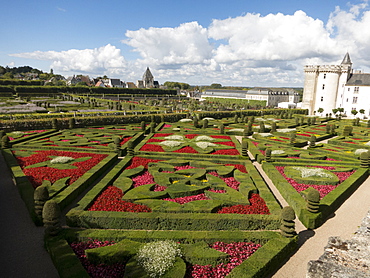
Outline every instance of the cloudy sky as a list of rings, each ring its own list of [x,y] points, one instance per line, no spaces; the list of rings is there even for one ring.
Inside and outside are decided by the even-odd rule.
[[[236,86],[304,86],[303,66],[307,64],[339,64],[348,50],[355,68],[370,72],[370,8],[367,0],[344,1],[340,0],[298,0],[294,1],[272,0],[240,0],[222,1],[190,0],[186,1],[158,0],[125,1],[119,0],[96,1],[64,0],[40,0],[36,1],[14,0],[2,5],[0,36],[0,65],[13,67],[27,65],[46,71],[53,69],[55,73],[64,75],[85,74],[94,77],[105,75],[125,81],[135,81],[141,79],[146,67],[150,67],[155,79],[162,83],[169,81],[185,82],[194,85],[205,85],[213,83]]]

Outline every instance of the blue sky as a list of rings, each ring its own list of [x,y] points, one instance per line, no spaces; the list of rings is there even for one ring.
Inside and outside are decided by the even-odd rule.
[[[28,65],[48,72],[52,67],[54,72],[66,76],[77,74],[86,74],[92,77],[104,75],[126,81],[140,80],[147,66],[160,83],[167,81],[185,82],[194,85],[205,85],[213,83],[238,86],[304,86],[303,66],[307,64],[331,64],[340,62],[346,52],[350,53],[355,68],[369,71],[370,65],[369,49],[370,45],[370,16],[368,0],[336,1],[329,0],[291,1],[274,0],[264,1],[207,1],[203,0],[175,1],[117,1],[68,1],[26,1],[14,0],[2,5],[0,36],[2,40],[0,47],[0,65],[10,67]]]

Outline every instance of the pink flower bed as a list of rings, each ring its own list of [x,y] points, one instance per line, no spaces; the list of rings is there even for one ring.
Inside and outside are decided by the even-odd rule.
[[[220,242],[216,242],[210,246],[210,247],[219,251],[229,254],[230,258],[229,263],[224,264],[220,264],[215,267],[213,267],[210,265],[203,266],[199,265],[195,265],[190,268],[191,272],[190,277],[199,278],[203,278],[207,277],[212,278],[222,278],[229,274],[232,270],[239,265],[261,247],[261,245],[250,242],[236,242],[228,243]]]
[[[105,241],[104,242],[97,240],[92,240],[85,242],[76,242],[69,244],[79,259],[81,263],[91,277],[95,278],[99,278],[103,277],[108,278],[114,278],[123,277],[125,267],[124,263],[117,263],[112,265],[102,264],[95,265],[88,260],[85,254],[85,250],[90,249],[107,246],[113,245],[115,242]]]
[[[297,182],[293,179],[286,176],[284,172],[284,166],[276,166],[276,168],[283,177],[295,188],[297,192],[300,192],[305,190],[310,187],[312,187],[320,192],[320,196],[321,200],[324,197],[354,173],[356,171],[344,172],[333,172],[339,179],[339,184],[335,185],[319,185],[305,184],[301,184]],[[320,168],[328,170],[332,170],[336,168],[333,167],[317,166],[314,167],[319,168]]]

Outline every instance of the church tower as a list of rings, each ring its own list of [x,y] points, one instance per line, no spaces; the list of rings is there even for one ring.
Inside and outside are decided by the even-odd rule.
[[[332,109],[340,107],[341,99],[341,93],[347,81],[352,68],[352,63],[348,53],[346,53],[345,57],[340,65],[305,66],[304,69],[305,75],[305,79],[302,104],[302,109],[309,109],[309,115],[313,115],[320,107],[324,109],[324,114],[332,113]]]
[[[143,76],[142,81],[143,79],[143,84],[144,88],[150,88],[154,87],[154,78],[148,66]]]

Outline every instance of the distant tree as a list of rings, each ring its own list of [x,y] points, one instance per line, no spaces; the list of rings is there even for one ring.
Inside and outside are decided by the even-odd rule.
[[[332,110],[332,111],[334,115],[339,111],[337,110],[339,109],[335,108],[333,109]]]
[[[358,111],[354,109],[355,110],[351,110],[351,114],[355,116],[357,115]]]
[[[317,110],[320,114],[323,113],[324,109],[323,108],[320,108]]]
[[[217,83],[214,83],[210,85],[210,88],[214,89],[218,89],[222,88],[222,85]]]
[[[344,112],[344,108],[339,108],[337,109],[339,113],[340,111],[340,117],[342,112],[343,113]]]
[[[0,74],[4,74],[6,71],[6,69],[4,67],[0,66]]]

